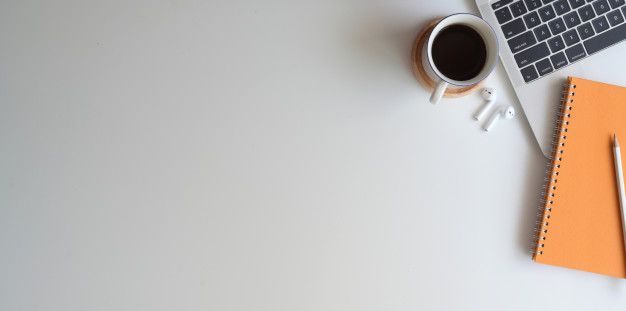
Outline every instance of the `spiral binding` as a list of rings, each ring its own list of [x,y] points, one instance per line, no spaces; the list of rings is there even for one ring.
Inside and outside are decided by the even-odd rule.
[[[552,151],[549,160],[546,164],[546,175],[544,178],[544,183],[541,189],[538,210],[536,215],[535,228],[532,239],[531,252],[533,257],[542,255],[545,244],[549,239],[549,222],[553,208],[558,208],[555,204],[555,198],[558,187],[557,185],[562,158],[566,150],[567,133],[573,107],[576,85],[571,83],[564,83],[561,95],[560,104],[555,107],[555,124],[552,143]]]

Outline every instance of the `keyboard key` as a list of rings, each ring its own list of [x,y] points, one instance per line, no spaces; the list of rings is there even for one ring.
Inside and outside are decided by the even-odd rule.
[[[623,6],[622,8],[621,6],[621,10],[624,16],[626,16],[626,6]]]
[[[492,8],[495,10],[505,6],[514,1],[512,0],[499,0],[501,1],[497,1],[492,4]]]
[[[538,42],[545,40],[551,36],[550,32],[549,32],[548,28],[545,24],[538,27],[533,30]]]
[[[572,63],[585,57],[586,55],[585,51],[581,43],[574,46],[569,48],[565,51],[565,52],[570,63]]]
[[[593,1],[593,6],[597,14],[597,15],[601,15],[609,11],[610,9],[607,0],[599,0],[594,2]]]
[[[546,4],[550,3],[551,2],[555,0],[543,0],[543,3]]]
[[[509,6],[512,12],[514,17],[518,17],[527,12],[527,10],[522,0],[518,0],[520,1],[515,2]]]
[[[569,0],[569,2],[572,8],[575,9],[585,4],[585,1],[583,0]]]
[[[515,54],[514,57],[517,63],[518,67],[522,67],[531,64],[540,59],[547,57],[550,53],[548,46],[544,41],[539,44]]]
[[[614,9],[618,7],[623,6],[626,2],[625,0],[609,0],[609,3],[612,9]]]
[[[619,10],[615,9],[617,10],[612,11],[606,15],[611,26],[615,26],[624,22],[624,19],[622,15]]]
[[[521,33],[526,30],[525,26],[522,20],[522,18],[519,18],[501,26],[502,30],[504,34],[507,39]]]
[[[530,12],[531,11],[540,7],[541,7],[542,4],[541,4],[540,0],[524,0],[527,8]]]
[[[548,24],[552,34],[555,35],[556,35],[566,30],[566,28],[562,18],[558,18],[549,22]]]
[[[604,16],[600,16],[592,21],[592,24],[596,33],[599,33],[609,28],[608,22]]]
[[[564,21],[567,27],[570,28],[574,27],[580,24],[581,22],[577,12],[576,11],[572,11],[564,16]]]
[[[537,43],[534,36],[531,31],[528,31],[520,35],[509,40],[508,39],[508,44],[512,52],[515,53],[520,51]]]
[[[543,76],[553,71],[553,68],[551,63],[549,59],[547,58],[544,59],[540,61],[535,64],[537,70],[541,76]]]
[[[582,25],[577,28],[582,40],[584,40],[590,37],[596,33],[594,32],[590,22],[588,22]]]
[[[595,14],[591,5],[589,4],[579,9],[578,12],[580,16],[582,21],[585,22],[595,17]]]
[[[621,41],[626,39],[626,24],[622,24],[605,32],[589,39],[584,42],[585,47],[589,54],[592,54]]]
[[[575,29],[573,29],[564,33],[563,36],[564,40],[568,47],[580,41],[579,37]]]
[[[538,11],[542,21],[545,22],[546,22],[552,19],[556,16],[555,13],[554,8],[553,10],[552,6],[548,5],[548,6],[541,7]]]
[[[538,25],[539,25],[540,22],[539,17],[537,13],[533,11],[533,12],[530,13],[525,15],[524,16],[523,18],[525,22],[528,29],[530,29]]]
[[[566,57],[563,52],[558,52],[560,53],[555,54],[550,57],[551,60],[555,70],[556,70],[565,66],[568,64]]]
[[[499,23],[502,24],[511,20],[512,18],[511,12],[510,11],[508,7],[505,7],[496,11],[495,12],[496,17]]]
[[[553,5],[555,10],[558,15],[562,15],[570,11],[571,10],[567,0],[559,0],[553,3]]]
[[[520,70],[522,71],[520,71],[523,77],[525,82],[529,82],[538,78],[539,77],[537,72],[534,66],[532,65],[531,65],[527,67]]]
[[[565,45],[561,36],[558,36],[551,38],[547,41],[551,51],[553,52],[551,53],[555,53],[565,48]]]

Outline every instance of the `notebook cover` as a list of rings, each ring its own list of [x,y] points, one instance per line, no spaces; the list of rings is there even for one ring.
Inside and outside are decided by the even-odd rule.
[[[561,114],[555,130],[553,155],[546,180],[545,202],[538,223],[538,233],[533,258],[536,262],[592,272],[620,278],[626,278],[626,260],[612,146],[613,133],[617,134],[619,139],[626,142],[626,88],[573,77],[570,77],[564,89],[564,99],[561,106]]]

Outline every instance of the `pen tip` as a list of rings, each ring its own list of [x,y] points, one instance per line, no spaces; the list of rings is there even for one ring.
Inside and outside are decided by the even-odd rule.
[[[619,144],[616,134],[614,134],[614,142],[613,140],[614,146],[619,147]]]

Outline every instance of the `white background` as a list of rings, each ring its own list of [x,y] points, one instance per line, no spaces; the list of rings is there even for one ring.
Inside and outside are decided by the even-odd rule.
[[[473,1],[188,1],[4,1],[0,3],[0,310],[571,310],[623,310],[626,305],[626,284],[621,280],[533,263],[528,251],[545,163],[522,113],[514,121],[500,122],[492,133],[485,134],[470,117],[482,103],[478,94],[433,106],[410,72],[409,53],[415,35],[430,19],[456,12],[477,12]],[[500,91],[499,104],[516,104],[501,65],[486,82]]]

